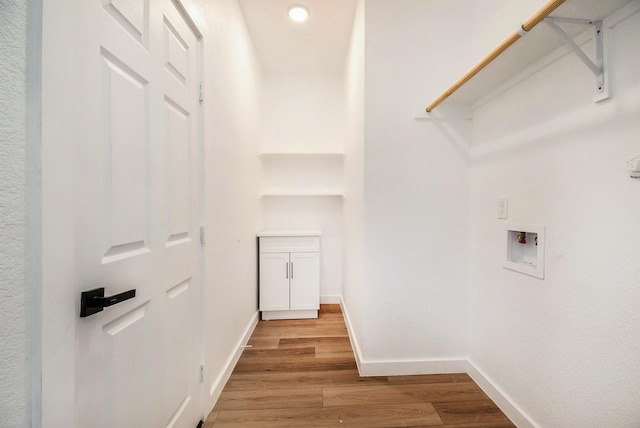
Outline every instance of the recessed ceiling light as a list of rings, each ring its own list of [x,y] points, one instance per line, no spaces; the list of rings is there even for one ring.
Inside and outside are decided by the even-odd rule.
[[[299,5],[294,5],[289,8],[288,14],[291,19],[296,22],[302,22],[306,21],[309,15],[309,10],[305,6]]]

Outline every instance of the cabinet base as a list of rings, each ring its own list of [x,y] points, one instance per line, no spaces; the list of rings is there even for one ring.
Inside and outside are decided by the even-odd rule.
[[[307,319],[318,318],[318,310],[288,310],[286,311],[262,311],[261,316],[261,320],[274,320],[297,319]]]

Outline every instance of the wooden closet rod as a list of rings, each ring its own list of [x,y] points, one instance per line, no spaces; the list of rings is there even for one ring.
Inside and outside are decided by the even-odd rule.
[[[475,65],[448,89],[443,93],[434,101],[430,105],[426,107],[426,111],[430,112],[449,96],[455,92],[508,48],[524,35],[524,33],[530,31],[563,3],[567,0],[550,0],[541,8],[521,25],[522,31],[514,31],[479,62]]]

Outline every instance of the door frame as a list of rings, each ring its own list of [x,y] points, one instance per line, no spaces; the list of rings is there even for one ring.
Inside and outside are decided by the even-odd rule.
[[[82,0],[40,0],[31,9],[41,25],[41,33],[32,25],[29,36],[35,39],[31,46],[40,51],[34,54],[30,66],[37,67],[34,91],[40,90],[40,94],[32,97],[29,102],[39,103],[40,124],[34,124],[35,146],[36,155],[34,177],[36,183],[32,195],[34,209],[40,211],[34,215],[35,227],[40,229],[40,240],[34,246],[31,263],[35,271],[31,326],[32,427],[75,427],[75,323],[78,316],[79,298],[76,294],[75,273],[74,152],[75,148],[74,113],[76,96],[73,77],[75,58],[73,43],[59,43],[78,36],[74,19],[82,8]],[[197,136],[198,152],[201,158],[195,175],[198,179],[201,226],[204,220],[204,145],[203,106],[200,102],[197,117]],[[203,36],[180,0],[171,0],[197,38],[198,71],[199,81],[203,80]],[[203,313],[199,317],[200,330],[197,334],[203,342]],[[202,413],[204,388],[200,386],[200,406]],[[198,268],[204,272],[202,247]],[[200,292],[204,298],[204,277],[201,276]],[[201,361],[204,357],[204,343],[200,344]]]

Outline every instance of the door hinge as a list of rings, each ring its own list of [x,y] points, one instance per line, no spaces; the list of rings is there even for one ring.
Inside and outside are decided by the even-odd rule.
[[[201,365],[200,368],[200,382],[203,383],[204,381],[204,365]]]
[[[204,225],[200,226],[200,241],[201,245],[205,245],[206,241],[206,230]]]
[[[204,84],[201,80],[199,83],[199,100],[200,102],[204,101]]]

